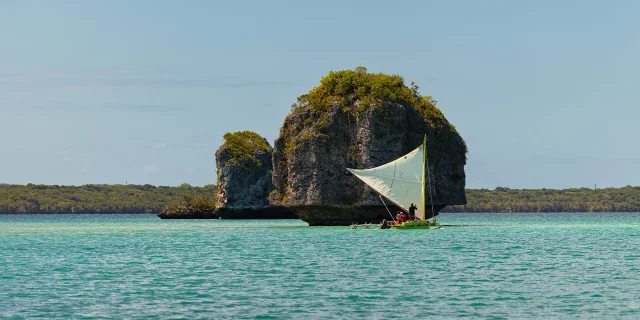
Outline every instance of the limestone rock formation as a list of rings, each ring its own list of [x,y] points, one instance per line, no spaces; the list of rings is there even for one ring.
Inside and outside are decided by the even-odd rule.
[[[263,207],[268,206],[268,195],[273,190],[272,177],[272,149],[267,140],[256,133],[247,131],[224,134],[225,143],[216,151],[217,181],[216,207],[219,209],[250,208]]]
[[[320,85],[298,99],[291,112],[286,118],[274,146],[273,157],[274,166],[273,179],[275,190],[269,198],[273,204],[292,206],[325,205],[380,205],[381,201],[371,189],[348,172],[345,168],[371,168],[394,160],[421,145],[425,134],[427,138],[428,158],[434,184],[434,194],[433,201],[438,210],[446,205],[466,204],[464,189],[465,183],[466,144],[454,127],[435,106],[435,102],[431,97],[419,95],[417,85],[405,86],[401,77],[367,73],[365,68],[359,68],[354,71],[349,70],[333,72],[323,78]]]

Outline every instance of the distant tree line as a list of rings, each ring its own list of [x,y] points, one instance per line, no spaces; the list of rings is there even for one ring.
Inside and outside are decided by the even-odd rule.
[[[144,185],[98,185],[94,184],[78,186],[38,185],[33,184],[23,185],[16,185],[0,184],[0,214],[70,214],[74,213],[93,214],[138,213],[159,213],[164,207],[174,203],[179,203],[184,197],[191,198],[213,198],[216,185],[207,185],[203,187],[197,187],[186,184],[175,187]]]
[[[441,212],[636,212],[640,211],[640,187],[627,186],[622,188],[591,189],[587,188],[558,190],[554,189],[514,189],[499,187],[493,190],[483,189],[466,189],[467,205],[455,206],[447,206]]]
[[[209,199],[214,197],[216,185],[197,187],[186,184],[175,187],[144,185],[99,185],[67,186],[27,184],[21,185],[0,184],[0,214],[30,214],[34,213],[55,214],[88,213],[104,214],[123,213],[160,213],[165,207],[175,209],[192,201],[196,206],[207,207]],[[622,188],[588,189],[514,189],[499,187],[493,190],[483,189],[466,189],[467,205],[445,207],[442,212],[640,212],[640,187],[627,186]]]

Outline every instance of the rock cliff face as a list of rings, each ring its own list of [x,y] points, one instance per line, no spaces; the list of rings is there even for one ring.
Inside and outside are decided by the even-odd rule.
[[[225,142],[216,152],[217,179],[218,183],[216,198],[216,205],[217,209],[250,208],[263,207],[268,206],[268,195],[273,190],[272,177],[272,149],[267,140],[254,132],[242,131],[243,132],[228,133],[224,135]]]
[[[433,203],[439,208],[450,205],[467,203],[464,192],[465,180],[466,144],[455,129],[435,106],[435,102],[429,97],[419,96],[415,84],[410,88],[404,85],[401,77],[369,74],[364,70],[331,72],[322,79],[322,84],[300,98],[286,118],[274,146],[273,157],[274,168],[273,179],[275,190],[269,198],[273,204],[292,206],[325,205],[380,205],[381,201],[373,191],[344,168],[371,168],[394,160],[421,145],[426,133],[428,156],[434,187]]]

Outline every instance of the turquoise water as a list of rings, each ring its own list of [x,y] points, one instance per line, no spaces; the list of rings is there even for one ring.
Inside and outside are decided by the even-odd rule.
[[[442,224],[465,225],[437,230],[352,230],[347,227],[310,227],[298,220],[255,221],[209,220],[162,220],[150,215],[0,215],[0,318],[279,318],[360,318],[375,319],[400,318],[640,318],[640,213],[554,214],[445,214],[439,219]]]

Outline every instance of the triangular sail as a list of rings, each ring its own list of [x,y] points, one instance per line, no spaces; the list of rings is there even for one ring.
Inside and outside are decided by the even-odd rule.
[[[347,169],[357,177],[380,194],[401,208],[408,212],[411,202],[417,207],[416,216],[424,221],[425,216],[423,200],[423,188],[424,152],[422,145],[409,153],[391,162],[375,168],[367,169]]]

